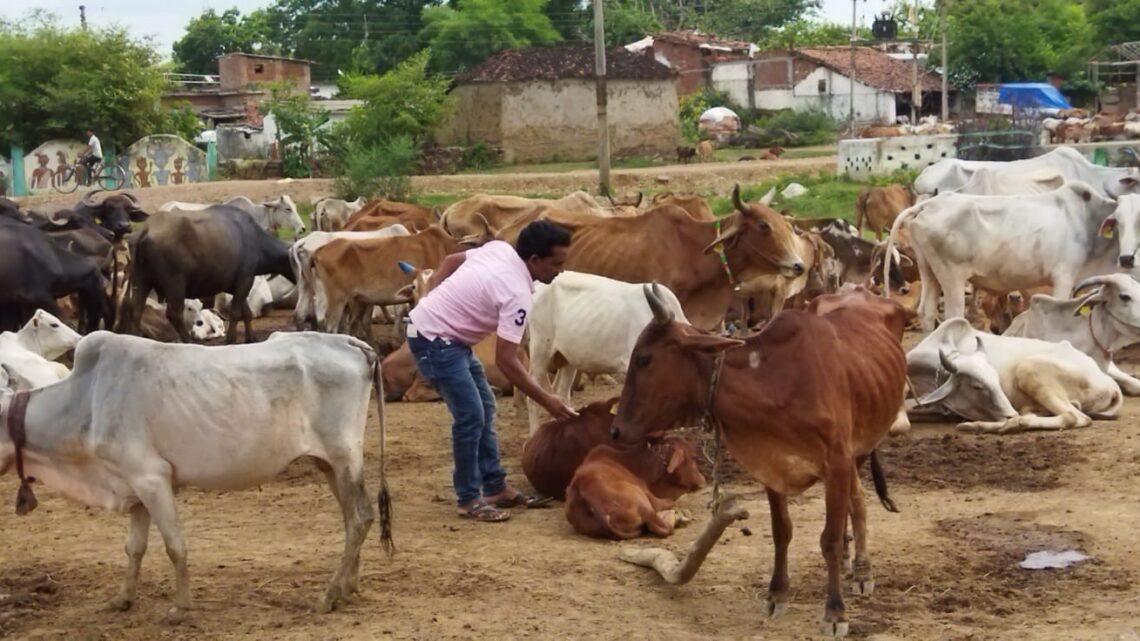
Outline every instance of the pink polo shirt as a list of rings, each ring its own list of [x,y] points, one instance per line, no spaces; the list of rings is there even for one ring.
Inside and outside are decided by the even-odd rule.
[[[526,321],[531,309],[534,286],[529,270],[512,245],[502,241],[491,241],[481,247],[466,251],[463,264],[418,303],[408,316],[419,334],[429,339],[444,338],[472,346],[493,332],[505,340],[518,344],[523,338]]]

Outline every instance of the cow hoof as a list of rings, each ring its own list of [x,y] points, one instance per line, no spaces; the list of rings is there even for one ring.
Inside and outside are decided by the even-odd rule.
[[[851,582],[851,590],[852,594],[860,596],[870,596],[873,592],[875,583],[873,579],[867,578],[869,579],[856,579]]]
[[[832,638],[843,638],[847,636],[849,631],[849,625],[847,621],[830,621],[824,620],[822,624],[822,632],[825,637]]]
[[[771,597],[769,597],[766,602],[766,611],[768,618],[774,619],[783,615],[787,609],[787,605],[786,601],[780,600],[775,600]]]
[[[321,614],[326,614],[334,610],[338,602],[343,596],[341,587],[336,585],[331,585],[326,594],[318,605],[317,612]]]
[[[176,606],[172,606],[160,620],[160,624],[172,626],[179,625],[185,621],[186,617],[186,609]]]
[[[851,577],[853,574],[853,570],[852,557],[846,556],[840,561],[840,571],[844,577]]]
[[[129,610],[133,605],[133,600],[124,596],[117,596],[106,604],[103,611],[110,612],[121,612]]]

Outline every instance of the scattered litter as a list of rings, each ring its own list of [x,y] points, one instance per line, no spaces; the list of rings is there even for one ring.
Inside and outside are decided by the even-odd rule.
[[[1023,569],[1037,570],[1042,569],[1062,569],[1090,558],[1090,557],[1076,550],[1066,550],[1061,552],[1049,551],[1042,551],[1030,553],[1019,565]]]
[[[780,194],[786,199],[792,199],[803,195],[807,193],[807,188],[800,184],[793,182],[788,185]]]

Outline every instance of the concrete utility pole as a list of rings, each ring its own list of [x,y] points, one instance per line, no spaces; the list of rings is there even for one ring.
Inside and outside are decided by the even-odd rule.
[[[607,86],[603,12],[603,0],[593,0],[596,65],[596,89],[598,138],[599,191],[601,195],[610,196],[610,149],[608,131],[607,104]]]
[[[85,5],[79,5],[80,16],[81,24],[82,29],[86,31],[87,29],[87,23],[85,13]]]
[[[948,83],[948,68],[947,63],[948,39],[947,0],[940,0],[939,5],[940,13],[941,41],[941,120],[945,123],[949,118]]]
[[[849,129],[853,137],[855,133],[855,83],[856,61],[856,52],[855,48],[857,39],[857,0],[852,0],[852,20],[850,40],[850,64],[849,85],[850,91],[849,98],[850,102],[849,107]]]

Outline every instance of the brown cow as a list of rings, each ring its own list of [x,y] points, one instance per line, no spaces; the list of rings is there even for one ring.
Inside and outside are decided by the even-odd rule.
[[[696,146],[696,154],[701,162],[709,162],[713,160],[713,154],[715,146],[712,140],[702,140]]]
[[[847,625],[841,582],[841,560],[849,508],[857,547],[852,571],[857,591],[868,594],[873,586],[866,537],[866,513],[857,468],[862,459],[871,458],[876,492],[889,510],[885,479],[872,453],[895,421],[903,401],[906,364],[899,338],[903,312],[893,301],[867,302],[865,291],[847,295],[858,299],[836,305],[830,296],[815,305],[829,303],[839,307],[822,315],[794,310],[779,313],[763,330],[744,341],[722,338],[676,322],[648,285],[645,293],[656,316],[636,342],[612,433],[621,441],[636,443],[649,434],[694,422],[708,410],[721,431],[727,452],[767,488],[776,552],[766,611],[772,616],[784,611],[789,592],[787,554],[792,532],[786,497],[800,494],[822,479],[825,484],[826,524],[820,541],[828,572],[824,631],[833,636],[845,636]],[[716,368],[721,367],[718,387],[710,388]]]
[[[869,126],[859,131],[858,138],[872,138],[897,137],[906,135],[905,129],[900,126]]]
[[[736,211],[715,222],[695,222],[683,209],[668,205],[656,207],[635,218],[605,218],[551,214],[549,218],[568,229],[573,237],[564,269],[595,274],[632,283],[660,282],[670,288],[677,296],[690,322],[699,328],[712,329],[720,324],[734,296],[733,287],[763,275],[779,273],[790,279],[805,274],[806,268],[791,226],[764,202],[746,204],[741,199],[737,185],[732,193]],[[721,247],[732,275],[731,282],[718,256],[717,247]],[[503,240],[508,230],[502,230],[498,237]]]
[[[994,292],[975,286],[977,306],[983,317],[984,330],[997,334],[1001,334],[1007,330],[1016,316],[1028,309],[1030,299],[1036,294],[1051,294],[1052,290],[1050,286],[1016,290],[1008,292]]]
[[[674,205],[686,211],[695,221],[715,221],[716,218],[706,200],[697,194],[677,194],[670,192],[662,192],[653,196],[651,201],[653,205]]]
[[[406,342],[382,360],[382,374],[384,382],[386,402],[427,402],[440,400],[439,394],[420,374]],[[514,396],[516,415],[526,416],[525,395],[515,390],[512,384],[495,364],[495,336],[491,335],[472,347],[472,351],[483,365],[489,384],[500,391],[506,396]],[[525,352],[520,347],[519,357],[525,368],[530,366]]]
[[[437,211],[413,204],[377,199],[368,202],[358,211],[349,218],[344,228],[345,231],[375,231],[396,224],[402,224],[413,233],[424,230],[437,222],[439,215]]]
[[[856,202],[856,212],[855,225],[861,235],[865,224],[875,233],[877,240],[882,240],[882,233],[885,228],[888,232],[899,213],[915,204],[915,198],[909,189],[905,186],[896,184],[883,187],[870,187],[862,191],[859,195]]]
[[[680,436],[670,436],[657,442],[620,446],[600,445],[592,449],[575,473],[566,491],[565,516],[576,532],[590,537],[619,540],[635,538],[648,531],[660,537],[668,537],[679,523],[679,517],[672,507],[675,500],[685,493],[695,491],[704,486],[705,480],[697,467],[695,447]]]
[[[317,281],[314,288],[317,323],[326,331],[337,331],[349,303],[363,303],[367,305],[392,305],[410,302],[408,298],[399,291],[412,282],[412,275],[403,271],[397,264],[401,261],[417,265],[438,265],[444,257],[459,250],[461,245],[438,226],[434,226],[414,235],[354,240],[335,238],[313,253],[312,262]]]
[[[590,194],[579,190],[557,200],[535,199],[504,195],[477,194],[454,203],[441,213],[440,223],[446,232],[459,240],[484,236],[491,229],[502,229],[512,221],[541,207],[572,213],[588,213],[598,215],[608,215],[601,206]]]
[[[612,443],[610,432],[613,420],[613,409],[618,400],[617,396],[608,400],[592,403],[578,410],[578,416],[563,420],[552,420],[543,424],[524,444],[522,459],[522,468],[528,480],[537,492],[545,496],[552,496],[561,500],[565,498],[566,490],[578,467],[593,448],[601,444]]]
[[[760,156],[760,160],[778,160],[782,154],[786,152],[784,148],[777,146],[773,146],[766,151]]]

